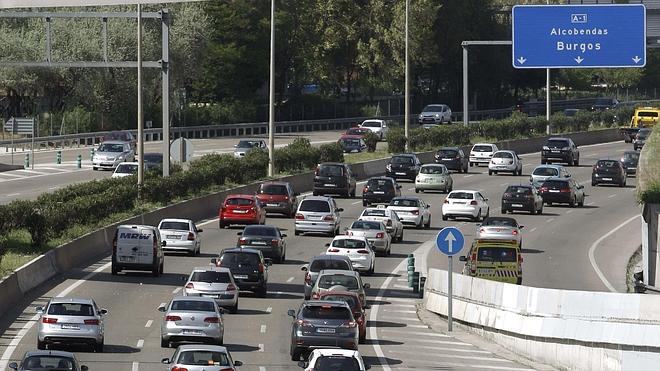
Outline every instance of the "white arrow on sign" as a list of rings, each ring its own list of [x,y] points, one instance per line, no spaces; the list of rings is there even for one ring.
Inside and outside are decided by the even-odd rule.
[[[526,61],[526,59],[521,56],[521,58],[520,56],[517,60],[521,65],[525,63]]]
[[[578,56],[578,57],[574,59],[579,65],[584,59],[580,56]]]
[[[452,232],[450,230],[449,232],[445,238],[445,240],[448,244],[448,252],[451,253],[453,252],[453,242],[457,240],[456,239]]]
[[[631,59],[636,63],[638,63],[643,59],[638,56],[636,56],[633,58]]]

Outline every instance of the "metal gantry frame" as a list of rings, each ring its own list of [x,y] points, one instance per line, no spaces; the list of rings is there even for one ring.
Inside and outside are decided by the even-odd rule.
[[[170,16],[168,10],[165,8],[158,12],[15,12],[0,12],[0,18],[43,18],[45,23],[45,41],[44,61],[5,61],[0,59],[0,67],[56,68],[139,68],[143,67],[150,68],[157,68],[161,69],[162,89],[163,164],[163,177],[169,176],[170,153],[169,138],[169,72],[170,68],[169,55],[169,38]],[[109,18],[127,18],[138,19],[138,13],[141,19],[159,19],[161,23],[161,36],[162,42],[161,59],[156,61],[108,61],[108,31],[107,24]],[[51,43],[52,30],[51,23],[53,18],[91,18],[100,19],[102,24],[102,31],[101,36],[103,40],[101,56],[102,60],[96,61],[53,61]],[[138,136],[138,142],[143,142],[144,138]],[[137,127],[139,128],[145,124],[141,121]],[[141,151],[138,156],[142,159]]]

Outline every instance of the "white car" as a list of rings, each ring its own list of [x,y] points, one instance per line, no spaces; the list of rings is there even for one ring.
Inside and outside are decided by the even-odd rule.
[[[418,118],[418,123],[426,128],[429,128],[437,125],[441,125],[447,123],[451,124],[452,120],[451,118],[452,112],[448,105],[442,104],[432,104],[425,106]]]
[[[426,228],[430,228],[431,220],[430,204],[428,204],[421,198],[413,196],[405,196],[401,197],[397,197],[393,198],[387,208],[396,212],[399,218],[404,225],[411,224],[418,228],[422,228],[423,225]]]
[[[492,157],[494,153],[498,151],[498,147],[494,144],[486,143],[478,143],[473,145],[469,155],[469,166],[471,167],[475,165],[478,166],[481,164],[489,164]]]
[[[382,140],[386,137],[388,130],[387,124],[384,120],[376,119],[369,119],[362,122],[359,127],[368,129],[374,133],[374,134],[378,135],[380,140]]]
[[[442,219],[446,221],[450,218],[454,219],[458,217],[467,217],[477,221],[483,220],[489,216],[489,206],[487,203],[488,199],[483,196],[480,192],[471,190],[454,190],[446,198],[442,206]]]
[[[373,250],[377,251],[382,255],[389,256],[391,249],[391,238],[384,224],[379,221],[370,221],[358,220],[353,222],[351,226],[346,229],[346,235],[352,237],[365,237],[369,242]]]
[[[379,221],[385,224],[386,228],[392,239],[392,242],[400,242],[403,240],[404,230],[403,224],[394,210],[385,208],[385,205],[380,205],[375,208],[365,208],[358,219],[360,220],[373,221]]]
[[[201,239],[199,235],[203,230],[197,228],[193,221],[189,219],[178,219],[168,218],[160,221],[158,227],[162,240],[167,242],[163,249],[167,251],[186,252],[191,256],[195,256],[199,254],[201,250]]]
[[[514,175],[522,175],[522,168],[523,166],[522,161],[518,155],[514,151],[508,150],[499,150],[493,154],[490,161],[488,165],[488,174],[492,175],[493,173],[498,174],[498,172],[510,172]]]
[[[355,350],[333,348],[331,349],[314,349],[309,356],[309,362],[301,361],[298,362],[298,366],[305,369],[305,371],[324,370],[351,370],[366,371],[366,366],[359,352]]]
[[[137,174],[138,170],[139,162],[120,162],[117,166],[110,178],[117,178],[131,176]]]
[[[367,237],[363,236],[353,236],[342,235],[334,237],[332,242],[326,245],[327,249],[326,254],[331,255],[343,255],[349,258],[354,269],[362,273],[363,272],[368,275],[374,274],[375,266],[375,254]]]

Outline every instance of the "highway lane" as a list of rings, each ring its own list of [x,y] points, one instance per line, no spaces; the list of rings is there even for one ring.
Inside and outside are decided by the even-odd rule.
[[[158,279],[146,274],[111,276],[105,260],[87,269],[68,273],[64,281],[46,289],[43,295],[35,299],[15,321],[11,321],[0,342],[0,354],[13,359],[36,346],[35,326],[25,330],[25,335],[19,342],[15,335],[34,318],[33,308],[51,297],[59,294],[86,273],[100,267],[100,272],[84,281],[69,294],[79,296],[92,296],[102,306],[108,309],[106,344],[108,352],[101,354],[90,353],[84,348],[74,349],[83,361],[97,370],[161,370],[160,359],[171,355],[173,350],[160,348],[160,313],[155,309],[179,291],[185,277],[192,267],[207,264],[221,249],[232,245],[240,228],[219,230],[214,220],[203,226],[203,257],[166,256],[165,276]],[[414,306],[417,300],[406,286],[406,256],[417,249],[427,249],[441,226],[438,195],[424,194],[424,198],[431,202],[434,216],[431,229],[425,230],[406,229],[404,243],[394,244],[392,256],[377,258],[376,275],[364,279],[373,286],[368,292],[370,300],[368,344],[360,345],[360,351],[370,365],[386,364],[382,369],[430,369],[445,365],[461,369],[526,369],[526,367],[458,339],[431,331],[418,320]],[[292,235],[288,240],[287,262],[271,268],[268,299],[261,299],[246,295],[241,297],[239,315],[225,314],[226,328],[225,341],[235,358],[245,362],[244,370],[286,370],[297,369],[289,357],[290,318],[286,317],[286,309],[296,309],[302,299],[302,273],[299,267],[312,256],[325,250],[324,245],[331,238],[315,236],[293,236],[293,220],[269,215],[268,223],[278,225]],[[339,205],[344,208],[342,226],[346,226],[360,214],[362,208],[360,199],[338,199]],[[481,182],[476,177],[457,180],[457,185]],[[12,352],[5,351],[13,338],[17,345]],[[403,182],[405,192],[411,194],[412,184]]]

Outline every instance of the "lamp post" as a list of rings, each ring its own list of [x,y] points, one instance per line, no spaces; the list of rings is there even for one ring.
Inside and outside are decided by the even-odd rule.
[[[404,97],[405,101],[404,106],[404,133],[406,141],[405,142],[405,149],[407,153],[409,149],[409,129],[410,107],[409,74],[409,0],[405,0],[405,79],[404,77],[405,82]]]
[[[144,155],[143,111],[142,96],[142,21],[141,4],[137,3],[137,8],[137,84],[137,132],[138,170],[138,194],[139,196],[144,182],[143,154]]]
[[[274,81],[275,77],[275,21],[275,0],[271,0],[270,50],[270,66],[269,89],[269,110],[268,143],[269,159],[268,176],[274,176],[275,172],[274,165],[274,133],[275,129],[274,120],[275,113],[274,109],[275,87]]]

